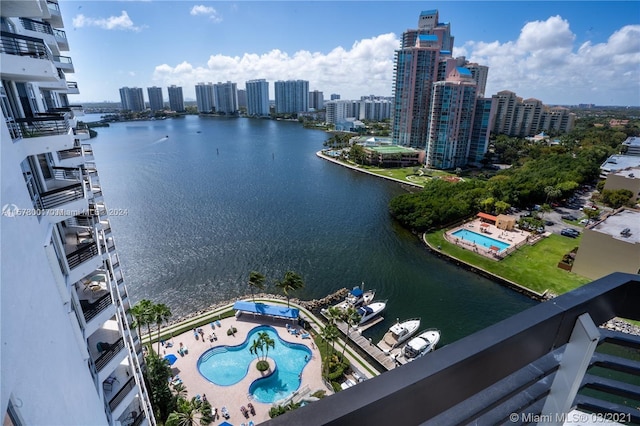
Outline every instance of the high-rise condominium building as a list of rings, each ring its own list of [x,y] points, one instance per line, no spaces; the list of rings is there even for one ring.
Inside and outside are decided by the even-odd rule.
[[[214,85],[215,101],[218,113],[231,114],[236,114],[239,109],[238,103],[237,84],[227,81],[229,82],[223,83],[219,82]]]
[[[159,111],[164,110],[164,104],[162,92],[162,88],[154,86],[147,88],[149,103],[151,111]]]
[[[183,112],[185,111],[183,94],[182,87],[178,87],[173,85],[169,87],[168,86],[169,104],[170,110],[177,112]]]
[[[136,88],[138,87],[131,88],[127,87],[119,88],[122,110],[136,112],[142,111],[146,109],[145,106],[142,88]]]
[[[269,116],[269,87],[268,82],[264,79],[254,79],[246,82],[245,84],[247,96],[247,114],[250,116]]]
[[[316,90],[309,92],[309,107],[318,110],[324,109],[324,99],[323,92],[321,91]]]
[[[286,81],[275,81],[275,113],[290,113],[307,112],[309,108],[309,82],[304,80],[290,80]]]
[[[198,83],[195,88],[197,107],[199,113],[209,113],[215,111],[215,95],[214,86],[211,82],[206,84],[204,83]]]
[[[341,97],[340,94],[336,94],[334,93],[330,95],[330,100],[340,100]]]
[[[573,129],[576,116],[565,107],[547,107],[541,101],[532,98],[524,100],[512,92],[504,90],[492,96],[496,105],[495,117],[492,132],[496,134],[505,134],[511,136],[523,137],[532,136],[542,131],[552,131],[566,133]]]
[[[345,121],[349,117],[354,117],[354,110],[353,106],[354,102],[349,100],[336,100],[327,102],[326,107],[326,116],[325,121],[330,124],[334,124],[339,123]]]
[[[47,425],[51,424],[88,425],[154,425],[155,421],[142,374],[142,353],[139,336],[131,328],[131,306],[92,150],[87,129],[77,125],[82,107],[70,105],[67,95],[78,93],[77,86],[65,79],[72,70],[70,57],[60,62],[60,55],[69,49],[58,1],[17,0],[1,2],[2,36],[0,41],[2,121],[0,125],[1,179],[1,295],[0,300],[2,348],[0,407],[4,425]],[[118,206],[125,215],[127,206]]]
[[[452,58],[454,38],[450,33],[450,24],[439,22],[438,10],[427,10],[420,14],[417,29],[408,30],[403,33],[401,45],[395,56],[394,100],[392,112],[392,136],[394,143],[427,150],[426,161],[429,166],[439,168],[461,167],[471,161],[469,157],[472,135],[481,139],[473,142],[475,149],[487,145],[482,142],[489,136],[478,134],[482,126],[476,128],[476,133],[472,132],[475,115],[476,98],[481,97],[485,87],[488,68],[477,64],[470,64],[464,57]],[[448,115],[455,112],[455,118]],[[478,154],[474,152],[474,160]]]
[[[240,109],[244,108],[245,112],[246,110],[248,105],[247,104],[247,94],[246,90],[242,89],[237,89],[238,103],[238,108]]]

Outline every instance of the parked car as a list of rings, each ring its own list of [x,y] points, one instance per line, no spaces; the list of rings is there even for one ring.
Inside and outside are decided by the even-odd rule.
[[[561,218],[565,220],[571,221],[575,221],[579,219],[578,218],[572,215],[562,215]]]
[[[550,226],[554,225],[554,222],[547,220],[544,222],[545,226]]]
[[[579,236],[580,234],[580,232],[570,228],[566,228],[562,230],[560,234],[571,238],[575,238]]]

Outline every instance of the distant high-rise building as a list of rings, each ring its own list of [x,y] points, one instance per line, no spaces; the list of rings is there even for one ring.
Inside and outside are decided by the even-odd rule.
[[[139,112],[145,110],[145,106],[142,88],[136,88],[123,87],[119,89],[121,102],[122,106],[122,110],[135,112]]]
[[[472,133],[469,147],[468,162],[473,165],[479,166],[484,158],[487,151],[489,141],[491,126],[491,121],[494,115],[494,104],[492,98],[477,98],[474,115]]]
[[[173,85],[168,88],[169,104],[170,110],[177,112],[183,112],[185,111],[183,94],[182,87],[178,87]]]
[[[365,99],[358,102],[359,106],[359,113],[358,117],[360,120],[381,121],[385,120],[391,117],[391,109],[392,103],[388,100],[379,99],[373,100],[371,98]]]
[[[214,86],[211,82],[206,84],[204,83],[198,83],[195,87],[196,98],[197,108],[199,113],[209,113],[215,111],[215,95]]]
[[[251,116],[269,116],[269,83],[264,79],[256,79],[245,82],[247,97],[247,114]]]
[[[238,103],[238,108],[240,109],[244,108],[246,110],[248,106],[247,99],[247,94],[246,90],[242,89],[237,89]]]
[[[154,86],[147,88],[149,103],[151,111],[159,111],[164,110],[164,102],[162,92],[162,88]]]
[[[334,124],[342,122],[346,120],[346,118],[354,116],[353,111],[353,101],[347,100],[335,100],[327,102],[326,106],[326,116],[325,121],[330,124]]]
[[[454,39],[450,32],[450,24],[440,22],[437,9],[420,13],[417,29],[408,30],[403,33],[401,44],[395,56],[394,98],[392,112],[392,140],[397,144],[425,149],[427,166],[438,168],[453,168],[463,166],[480,155],[476,150],[487,145],[482,142],[488,136],[476,133],[477,140],[474,146],[473,159],[469,158],[471,151],[471,141],[475,118],[476,98],[482,97],[486,83],[488,67],[468,62],[464,57],[452,58]],[[475,132],[481,132],[482,125]]]
[[[430,110],[428,138],[426,148],[426,167],[441,169],[450,169],[466,165],[468,161],[468,153],[472,130],[476,98],[476,85],[469,70],[461,67],[452,72],[446,81],[438,81],[433,84],[432,97]]]
[[[218,83],[214,85],[215,97],[215,102],[218,113],[231,114],[236,114],[239,109],[238,103],[237,84],[229,81],[225,83],[218,82]]]
[[[330,95],[330,100],[340,100],[341,97],[340,94],[335,94],[335,93]]]
[[[314,109],[316,110],[320,110],[324,108],[324,101],[323,92],[321,91],[316,90],[309,92],[309,107]]]
[[[289,80],[287,81],[276,81],[274,86],[275,88],[275,113],[290,113],[307,112],[309,108],[309,82],[304,80]]]
[[[503,134],[511,136],[522,137],[532,136],[542,131],[552,131],[566,133],[573,129],[575,121],[575,115],[566,108],[562,107],[556,107],[550,108],[546,106],[539,100],[531,98],[524,100],[512,92],[504,90],[492,96],[495,106],[495,116],[492,130],[493,134]]]

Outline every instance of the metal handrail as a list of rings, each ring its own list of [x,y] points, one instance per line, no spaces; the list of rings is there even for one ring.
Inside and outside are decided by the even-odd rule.
[[[88,260],[98,255],[99,254],[98,249],[96,243],[88,243],[84,244],[81,244],[80,248],[71,253],[66,256],[69,269],[73,269]]]
[[[66,116],[56,115],[42,115],[35,117],[17,118],[14,120],[21,130],[22,136],[26,138],[31,137],[36,137],[68,134],[71,128],[68,118]]]
[[[126,396],[130,391],[132,389],[135,387],[136,383],[132,376],[124,385],[109,402],[109,407],[113,412],[118,405]]]
[[[122,337],[110,346],[108,350],[103,353],[96,359],[95,364],[96,368],[99,372],[106,366],[109,361],[115,357],[124,347],[124,341]]]
[[[47,34],[54,35],[54,31],[49,23],[42,22],[27,18],[22,17],[19,19],[23,27],[27,30],[39,32]]]
[[[40,59],[48,60],[52,60],[51,54],[42,39],[17,34],[4,31],[0,31],[0,53],[4,53],[13,55],[24,56]]]

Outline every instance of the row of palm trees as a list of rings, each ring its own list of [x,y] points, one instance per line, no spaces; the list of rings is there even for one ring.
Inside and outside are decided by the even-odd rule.
[[[281,280],[276,280],[274,283],[275,287],[281,290],[287,298],[287,306],[290,307],[290,293],[304,287],[304,282],[301,276],[297,273],[293,271],[287,271]],[[251,291],[253,301],[255,302],[254,290],[258,289],[262,291],[266,288],[266,278],[262,273],[255,271],[250,271],[248,283]]]
[[[129,310],[134,319],[134,325],[138,331],[138,335],[141,336],[141,326],[147,326],[147,334],[151,337],[150,325],[154,324],[157,326],[158,340],[158,354],[160,351],[160,329],[162,324],[167,322],[172,315],[171,311],[167,305],[160,303],[161,304],[156,304],[147,299],[142,299]]]
[[[347,326],[346,338],[344,342],[341,355],[341,359],[344,359],[344,355],[346,348],[347,342],[351,328],[359,324],[361,317],[356,308],[352,306],[350,306],[345,309],[338,307],[331,307],[327,309],[326,316],[329,322],[323,329],[321,336],[326,344],[326,351],[327,355],[326,364],[326,377],[329,374],[331,357],[335,351],[335,342],[339,335],[339,332],[336,324],[339,320],[345,322]],[[332,350],[330,355],[328,348],[330,342]]]

